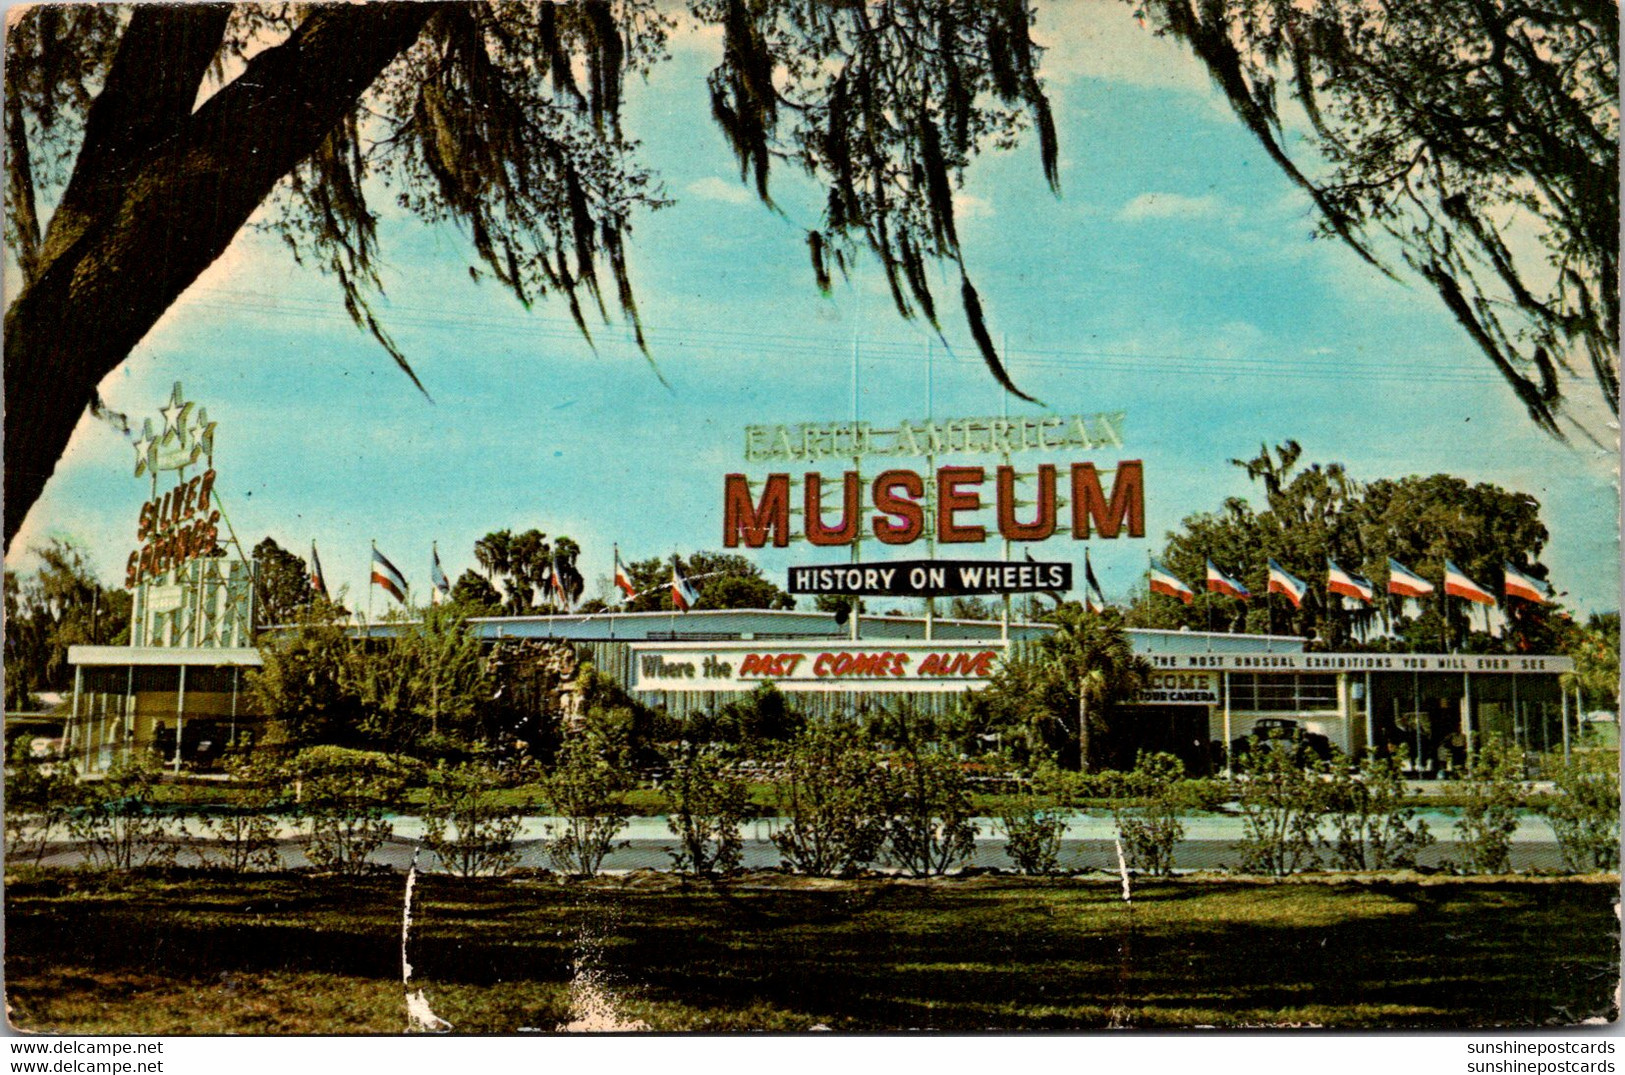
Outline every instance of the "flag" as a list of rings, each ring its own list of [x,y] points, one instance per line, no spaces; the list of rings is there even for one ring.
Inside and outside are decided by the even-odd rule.
[[[1329,592],[1358,599],[1369,604],[1374,601],[1374,586],[1369,580],[1346,571],[1328,557],[1328,580],[1327,587]]]
[[[1063,600],[1063,595],[1061,591],[1057,590],[1043,590],[1044,595],[1048,597],[1058,606],[1062,604]],[[1027,562],[1032,563],[1037,562],[1032,555],[1030,550],[1024,550],[1024,555]],[[1087,563],[1087,548],[1086,550],[1086,565]],[[846,621],[842,620],[840,622],[844,623]]]
[[[444,572],[438,556],[437,545],[432,545],[431,569],[430,573],[432,586],[431,591],[431,600],[435,605],[450,598],[450,586]]]
[[[312,545],[310,571],[310,585],[315,594],[326,600],[329,596],[325,583],[317,551],[316,544],[313,540]]]
[[[1159,593],[1178,598],[1185,604],[1190,604],[1194,597],[1194,592],[1185,584],[1153,561],[1149,572],[1150,588],[1153,593]]]
[[[636,595],[636,588],[629,574],[619,558],[617,546],[614,552],[614,584],[623,591],[627,599],[633,599]]]
[[[1208,558],[1206,568],[1206,589],[1211,592],[1223,593],[1242,600],[1250,600],[1251,594],[1240,581],[1226,574],[1217,567],[1212,560]]]
[[[1269,571],[1267,592],[1280,594],[1288,598],[1295,608],[1301,608],[1301,602],[1307,591],[1307,585],[1302,581],[1285,570],[1281,565],[1272,558],[1268,562]]]
[[[1087,548],[1085,554],[1086,606],[1089,612],[1097,614],[1104,611],[1106,604],[1099,581],[1093,570]]]
[[[1544,584],[1520,572],[1510,564],[1504,564],[1505,578],[1504,589],[1507,597],[1515,597],[1536,603],[1545,603],[1548,599],[1548,591]]]
[[[1387,589],[1389,593],[1409,598],[1420,598],[1433,593],[1435,588],[1431,583],[1410,571],[1390,557],[1388,561],[1389,575]]]
[[[1459,597],[1475,603],[1490,605],[1494,605],[1496,600],[1493,594],[1476,584],[1451,562],[1445,560],[1444,583],[1446,595]]]
[[[372,549],[372,564],[371,583],[379,585],[401,602],[406,603],[407,583],[402,574],[374,545]]]
[[[556,605],[560,608],[568,608],[568,598],[562,576],[559,570],[556,552],[551,555],[550,562],[550,583],[554,596]]]
[[[673,556],[672,561],[672,569],[671,592],[674,605],[677,609],[686,613],[698,601],[698,596],[688,581],[679,570],[677,558]]]

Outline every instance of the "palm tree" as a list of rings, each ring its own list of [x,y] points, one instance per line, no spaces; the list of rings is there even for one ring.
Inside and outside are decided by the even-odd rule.
[[[1138,694],[1151,670],[1145,660],[1135,654],[1119,613],[1114,608],[1092,615],[1076,602],[1068,602],[1054,611],[1055,630],[1037,643],[1037,664],[1041,675],[1056,688],[1049,697],[1071,700],[1076,710],[1078,768],[1088,772],[1095,753],[1094,746],[1106,729],[1110,706]]]
[[[538,590],[544,593],[548,592],[551,568],[551,547],[543,532],[533,528],[516,535],[512,540],[510,563],[510,605],[514,614],[525,614],[535,607],[534,596]]]
[[[475,542],[473,551],[476,561],[484,571],[487,581],[495,585],[496,576],[506,578],[511,568],[513,539],[510,531],[505,529],[489,533]]]

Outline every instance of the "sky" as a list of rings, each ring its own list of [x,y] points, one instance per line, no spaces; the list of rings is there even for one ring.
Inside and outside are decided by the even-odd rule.
[[[721,547],[724,475],[774,469],[742,458],[746,424],[829,422],[909,419],[1126,412],[1123,448],[1027,459],[1032,462],[1144,460],[1147,537],[1090,543],[1108,597],[1120,599],[1141,583],[1148,558],[1185,516],[1258,492],[1229,461],[1290,438],[1303,444],[1305,462],[1342,462],[1357,480],[1445,472],[1534,495],[1552,536],[1542,558],[1570,604],[1586,612],[1619,608],[1617,455],[1578,440],[1564,445],[1542,435],[1430,291],[1382,276],[1338,244],[1314,239],[1310,211],[1182,49],[1139,28],[1128,5],[1100,3],[1045,10],[1036,29],[1061,145],[1061,195],[1045,186],[1035,141],[978,159],[957,198],[964,255],[1014,380],[1046,403],[1042,408],[1002,395],[969,340],[948,278],[939,289],[947,347],[924,325],[899,319],[872,260],[825,298],[815,286],[802,237],[816,221],[818,191],[780,171],[777,214],[755,201],[709,115],[704,79],[721,50],[716,34],[681,29],[649,82],[629,81],[625,125],[675,205],[634,219],[631,270],[659,379],[618,322],[596,328],[589,348],[559,302],[526,310],[496,285],[471,281],[472,247],[453,225],[429,226],[404,215],[376,190],[385,293],[375,306],[433,398],[428,400],[344,314],[336,283],[294,263],[276,236],[249,227],[101,386],[106,404],[139,424],[165,403],[176,380],[216,423],[216,490],[245,549],[269,535],[302,557],[317,542],[329,586],[364,603],[372,540],[426,593],[432,541],[452,579],[474,565],[472,543],[496,528],[570,535],[582,546],[588,595],[607,593],[613,544],[627,561]],[[29,548],[58,537],[83,547],[106,582],[121,582],[149,481],[133,477],[131,443],[111,425],[86,416],[6,564],[30,568]],[[777,584],[791,565],[846,561],[846,552],[799,544],[749,554]],[[1031,549],[1038,559],[1081,559],[1081,544],[1064,535]],[[919,558],[924,550],[869,544],[864,559]],[[962,555],[997,559],[993,540]]]

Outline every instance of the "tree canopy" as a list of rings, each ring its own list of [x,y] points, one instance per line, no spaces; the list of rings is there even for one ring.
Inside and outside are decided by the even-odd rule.
[[[1375,4],[1362,0],[1229,0],[1134,0],[1160,31],[1186,44],[1278,167],[1314,200],[1323,231],[1397,278],[1400,264],[1431,289],[1514,391],[1538,426],[1557,435],[1578,380],[1586,407],[1602,403],[1610,419],[1619,409],[1619,165],[1618,6],[1578,1],[1436,0],[1430,3]],[[1282,100],[1299,105],[1302,123],[1283,122]]]
[[[256,575],[255,582],[257,607],[256,623],[261,626],[290,624],[311,604],[316,595],[311,583],[309,569],[301,558],[283,548],[269,535],[253,548],[252,553]]]
[[[9,712],[29,708],[30,695],[38,691],[69,689],[72,682],[71,667],[67,662],[68,646],[80,644],[117,644],[127,641],[132,597],[123,590],[105,588],[98,582],[81,552],[69,543],[55,541],[35,551],[42,562],[32,576],[9,570],[4,573],[5,707]]]
[[[696,609],[789,609],[794,607],[794,599],[763,576],[760,569],[747,558],[731,553],[697,552],[679,561],[680,569],[697,593]],[[621,611],[661,611],[674,609],[671,592],[672,560],[657,557],[623,565],[635,587],[636,596],[626,601]]]
[[[1517,644],[1553,652],[1553,606],[1502,601],[1507,617],[1503,639],[1494,639],[1455,601],[1410,602],[1386,595],[1389,557],[1438,584],[1446,559],[1501,598],[1506,564],[1543,583],[1549,573],[1539,559],[1548,537],[1538,501],[1528,495],[1443,474],[1357,482],[1338,464],[1299,466],[1302,448],[1289,441],[1248,460],[1231,460],[1264,488],[1263,505],[1232,497],[1217,511],[1190,516],[1169,536],[1161,557],[1164,566],[1199,591],[1190,605],[1160,595],[1140,593],[1129,614],[1132,625],[1144,627],[1268,631],[1309,636],[1329,647],[1392,646],[1435,651],[1441,646],[1441,613],[1450,644],[1482,650]],[[1376,584],[1376,604],[1367,606],[1352,598],[1327,597],[1328,559]],[[1269,559],[1309,585],[1300,608],[1268,593]],[[1254,597],[1249,602],[1202,590],[1209,558],[1224,572],[1240,579]]]
[[[575,604],[584,589],[584,580],[576,566],[581,549],[570,537],[560,535],[549,541],[546,534],[534,528],[516,534],[506,529],[491,532],[476,541],[473,550],[475,559],[485,573],[490,594],[460,580],[452,596],[468,597],[483,605],[496,593],[495,581],[501,579],[500,609],[510,615],[522,615],[545,611],[557,611]]]
[[[527,305],[549,295],[565,301],[582,333],[613,304],[642,340],[625,249],[635,213],[661,205],[657,184],[619,124],[624,81],[662,60],[673,16],[653,0],[582,0],[573,4],[394,2],[360,4],[36,5],[9,26],[6,69],[7,235],[24,281],[5,318],[5,382],[13,393],[25,386],[31,405],[11,410],[5,430],[7,544],[44,487],[81,413],[101,408],[95,389],[263,204],[293,252],[336,280],[351,318],[417,380],[369,301],[381,284],[374,192],[381,187],[418,218],[458,223],[470,237],[473,275],[493,277]],[[939,323],[926,263],[947,262],[955,272],[967,325],[993,375],[1012,392],[961,255],[951,190],[981,149],[1014,145],[1025,125],[1036,127],[1044,174],[1056,184],[1057,146],[1025,0],[888,0],[878,5],[807,0],[689,0],[688,15],[723,32],[723,58],[710,76],[711,110],[761,199],[771,205],[771,170],[797,168],[829,191],[822,221],[807,237],[814,278],[824,288],[865,248],[880,260],[898,311]]]

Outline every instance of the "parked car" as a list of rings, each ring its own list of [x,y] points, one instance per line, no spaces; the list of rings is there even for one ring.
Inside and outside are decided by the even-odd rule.
[[[1331,759],[1331,743],[1327,736],[1308,731],[1298,720],[1287,718],[1261,718],[1255,722],[1249,734],[1234,739],[1231,744],[1232,755],[1241,755],[1255,749],[1286,750],[1301,758],[1311,755],[1322,760]]]

